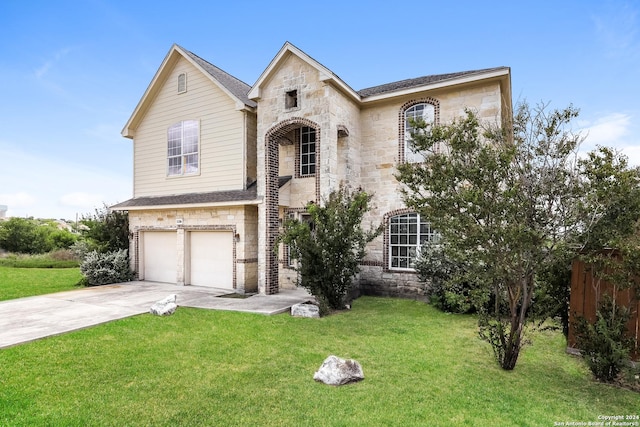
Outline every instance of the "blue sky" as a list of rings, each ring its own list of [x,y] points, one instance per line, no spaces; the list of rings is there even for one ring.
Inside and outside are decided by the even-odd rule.
[[[8,215],[75,219],[76,215],[90,214],[97,207],[126,200],[132,196],[132,142],[119,134],[172,44],[177,43],[251,85],[287,40],[342,77],[355,90],[398,80],[434,74],[510,65],[514,101],[547,102],[558,109],[572,103],[582,111],[574,126],[588,134],[584,150],[599,144],[616,147],[629,156],[632,163],[640,166],[640,1],[490,1],[354,2],[329,0],[310,2],[275,1],[179,2],[126,0],[46,1],[1,0],[0,4],[0,81],[4,82],[0,97],[0,160],[0,205],[9,205]]]

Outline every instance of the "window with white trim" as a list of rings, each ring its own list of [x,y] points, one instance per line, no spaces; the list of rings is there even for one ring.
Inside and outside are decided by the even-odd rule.
[[[406,109],[404,113],[404,139],[405,145],[404,150],[405,162],[415,163],[424,161],[424,153],[414,152],[413,147],[413,143],[411,133],[415,129],[411,122],[420,121],[424,121],[426,124],[431,125],[435,123],[435,105],[428,103],[418,103]]]
[[[308,127],[301,127],[300,138],[300,176],[307,176],[314,175],[316,170],[316,132],[314,128]]]
[[[167,176],[177,176],[195,174],[199,172],[199,122],[196,120],[189,120],[176,123],[169,127],[167,134],[168,147],[167,156]]]
[[[431,224],[416,213],[408,213],[391,217],[389,221],[389,269],[410,270],[415,269],[415,264],[420,252],[420,248],[424,245],[432,243],[438,243],[441,235],[432,229]]]

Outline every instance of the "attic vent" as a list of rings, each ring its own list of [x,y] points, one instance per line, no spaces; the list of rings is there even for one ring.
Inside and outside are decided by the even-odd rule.
[[[187,91],[187,77],[186,73],[182,73],[178,75],[178,85],[177,83],[178,89],[178,93],[183,93]]]
[[[286,109],[297,108],[298,106],[298,97],[297,90],[286,91],[285,103],[285,107]]]

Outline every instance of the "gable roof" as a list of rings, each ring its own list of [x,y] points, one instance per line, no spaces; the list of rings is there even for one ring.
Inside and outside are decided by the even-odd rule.
[[[258,106],[256,102],[248,98],[247,94],[251,88],[248,84],[227,73],[219,68],[198,56],[192,52],[178,46],[190,57],[205,71],[222,85],[237,98],[243,102],[247,106],[254,107]]]
[[[237,110],[249,109],[253,112],[257,104],[246,96],[250,86],[178,45],[174,44],[169,51],[128,121],[121,132],[124,137],[133,138],[136,129],[142,118],[160,89],[161,84],[180,58],[184,58],[205,75],[211,81],[231,98],[235,101]]]
[[[248,97],[255,100],[261,98],[261,87],[271,76],[282,62],[284,62],[291,54],[296,56],[314,68],[319,71],[320,80],[324,82],[331,82],[339,89],[352,98],[359,101],[361,97],[348,85],[334,73],[326,67],[292,44],[287,41],[256,81],[249,92]]]

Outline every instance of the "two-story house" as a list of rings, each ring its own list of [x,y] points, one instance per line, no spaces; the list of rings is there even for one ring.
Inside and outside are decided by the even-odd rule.
[[[466,107],[475,110],[481,119],[500,122],[511,114],[510,68],[503,67],[413,78],[356,91],[327,68],[290,43],[286,42],[252,87],[178,45],[173,45],[121,133],[133,140],[134,170],[134,197],[111,208],[129,211],[132,265],[141,280],[226,288],[239,292],[277,293],[280,288],[294,288],[297,279],[284,250],[275,251],[276,239],[284,218],[295,216],[303,219],[308,201],[319,202],[341,184],[375,194],[364,225],[384,223],[384,233],[370,244],[358,280],[362,293],[419,297],[424,293],[412,269],[420,246],[435,237],[427,219],[405,208],[394,174],[398,163],[421,161],[411,149],[409,118],[420,118],[433,123],[446,123],[463,114]]]

